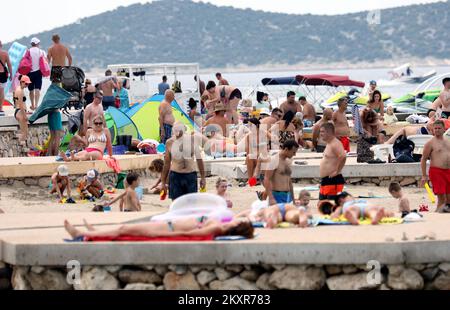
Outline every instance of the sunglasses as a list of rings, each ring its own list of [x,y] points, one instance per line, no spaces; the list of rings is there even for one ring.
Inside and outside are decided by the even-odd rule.
[[[95,125],[99,126],[103,125],[103,122],[94,122]]]

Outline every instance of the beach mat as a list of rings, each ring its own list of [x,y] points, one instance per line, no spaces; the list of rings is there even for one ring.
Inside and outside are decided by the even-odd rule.
[[[324,216],[326,217],[317,217],[311,220],[310,224],[313,226],[330,225],[352,225],[342,216],[337,219],[332,219],[328,216]],[[382,225],[395,225],[404,223],[403,219],[394,217],[390,217],[392,218],[384,218],[380,220],[379,224]],[[371,225],[371,220],[369,219],[360,219],[359,221],[359,225]]]
[[[165,237],[154,237],[132,236],[108,237],[102,237],[90,238],[82,237],[74,239],[66,239],[63,241],[70,242],[189,242],[210,241],[214,241],[214,235],[210,235],[208,236],[187,236]]]

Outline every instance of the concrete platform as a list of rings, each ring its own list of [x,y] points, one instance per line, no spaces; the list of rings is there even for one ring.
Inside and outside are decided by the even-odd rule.
[[[54,157],[18,157],[14,158],[0,158],[0,178],[4,179],[11,178],[40,177],[51,176],[56,170],[59,165],[64,164],[68,166],[69,170],[72,175],[79,175],[84,174],[90,169],[96,169],[101,173],[113,172],[113,170],[107,166],[105,161],[68,162],[70,163],[57,162]],[[160,158],[160,155],[121,155],[114,157],[117,159],[122,170],[126,171],[140,169],[145,169],[149,167],[151,162],[156,158]]]
[[[101,229],[107,228],[114,224],[139,221],[146,221],[154,214],[138,213],[133,214],[115,213],[104,214],[80,213],[79,214],[23,215],[0,215],[0,239],[2,243],[0,260],[12,265],[37,266],[65,266],[69,260],[78,260],[83,265],[104,265],[205,264],[320,264],[365,264],[370,260],[377,260],[383,264],[401,264],[430,263],[448,261],[450,257],[450,229],[448,225],[449,215],[425,214],[425,222],[398,225],[368,226],[353,227],[349,226],[333,226],[299,229],[257,230],[258,237],[253,240],[233,242],[197,242],[155,243],[143,242],[133,243],[129,242],[117,243],[65,243],[62,239],[68,237],[62,226],[64,218],[70,216],[69,220],[80,226],[84,217],[93,224],[102,225]],[[437,240],[429,241],[416,241],[415,237],[434,232]],[[404,232],[411,241],[401,241]],[[392,238],[394,242],[386,242],[386,238]]]
[[[395,176],[408,177],[416,177],[421,176],[421,172],[420,163],[396,164],[377,164],[357,163],[356,157],[348,157],[343,172],[344,177],[350,178],[379,177],[391,177]],[[297,179],[307,179],[320,178],[319,167],[322,156],[320,153],[317,159],[317,154],[311,153],[309,158],[303,158],[307,163],[307,165],[297,165],[294,163],[292,167],[292,178]],[[211,164],[211,174],[231,179],[247,179],[247,169],[245,164],[227,163],[215,162]],[[297,160],[295,157],[294,162]]]

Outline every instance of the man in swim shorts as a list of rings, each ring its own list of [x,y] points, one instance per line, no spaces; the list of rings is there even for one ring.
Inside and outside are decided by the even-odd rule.
[[[272,156],[268,165],[267,169],[264,169],[264,186],[269,199],[269,204],[270,206],[278,204],[290,203],[294,200],[293,190],[293,186],[291,178],[292,171],[291,166],[292,165],[291,160],[295,155],[299,147],[298,143],[293,140],[286,140],[283,144],[279,153]]]
[[[333,114],[332,120],[334,124],[335,128],[335,133],[338,140],[342,143],[344,149],[348,154],[350,151],[350,142],[349,138],[350,134],[350,129],[346,115],[347,108],[348,104],[348,99],[345,97],[343,97],[338,100],[338,107],[339,109],[335,112]]]
[[[67,65],[70,66],[72,65],[72,57],[67,47],[60,43],[60,38],[58,34],[52,36],[53,45],[49,49],[47,55],[48,62],[52,65],[50,80],[54,83],[61,83],[62,73],[62,68]]]
[[[450,205],[450,141],[444,138],[445,128],[444,122],[441,120],[434,121],[433,130],[434,136],[430,141],[426,143],[424,147],[421,161],[422,177],[422,185],[429,181],[431,181],[434,193],[437,195],[438,199],[436,212],[443,213],[450,212],[449,203]],[[430,159],[429,178],[427,175],[427,160]]]
[[[321,125],[320,132],[320,136],[327,144],[323,154],[323,158],[320,164],[320,175],[322,179],[320,189],[319,200],[334,200],[339,193],[343,191],[345,182],[345,180],[341,173],[346,161],[346,153],[342,144],[336,137],[334,124],[329,123],[325,123]]]
[[[160,143],[165,144],[172,136],[172,130],[175,120],[172,110],[171,102],[175,99],[175,93],[171,90],[166,90],[164,99],[161,103],[159,107],[159,113],[160,135]]]

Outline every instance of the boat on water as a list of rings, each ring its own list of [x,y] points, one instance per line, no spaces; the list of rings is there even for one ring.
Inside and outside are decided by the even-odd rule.
[[[402,83],[419,84],[435,76],[436,76],[437,72],[435,70],[431,70],[427,72],[420,75],[414,75],[411,64],[409,62],[404,64],[387,72],[392,76],[390,80]]]

